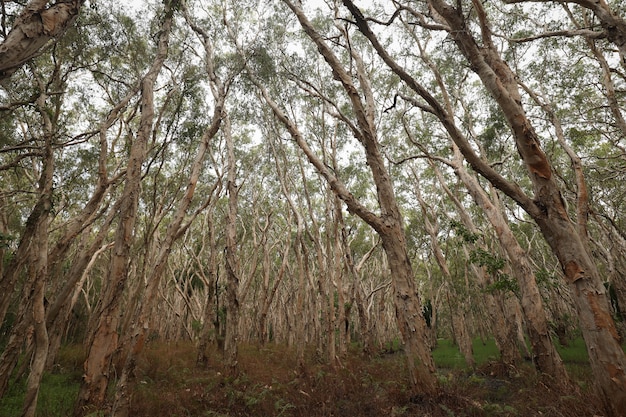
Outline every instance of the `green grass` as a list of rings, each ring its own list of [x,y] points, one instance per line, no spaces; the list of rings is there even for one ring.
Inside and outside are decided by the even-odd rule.
[[[563,361],[570,364],[589,364],[589,359],[587,349],[583,339],[579,337],[570,342],[569,346],[565,347],[558,344],[556,344],[556,348]]]
[[[464,357],[460,352],[457,346],[453,344],[451,340],[445,339],[439,339],[437,346],[432,353],[435,363],[438,368],[453,369],[463,369],[467,367]],[[480,365],[489,361],[493,361],[498,359],[499,355],[497,348],[493,339],[488,339],[484,342],[479,338],[473,340],[473,346],[474,358],[477,365]]]
[[[75,401],[77,397],[80,385],[80,381],[76,374],[44,374],[42,381],[38,398],[37,411],[37,416],[42,417],[62,417],[71,415]],[[15,383],[11,383],[5,396],[0,401],[0,416],[9,417],[20,416],[22,411],[26,381],[25,379]]]

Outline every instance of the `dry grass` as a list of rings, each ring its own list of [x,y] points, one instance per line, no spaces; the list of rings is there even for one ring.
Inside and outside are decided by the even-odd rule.
[[[541,416],[562,417],[605,416],[601,405],[590,390],[592,385],[589,366],[580,352],[576,353],[574,361],[567,361],[571,376],[578,388],[574,390],[554,389],[549,382],[538,377],[529,363],[516,368],[505,367],[493,360],[491,347],[478,352],[484,359],[476,370],[470,371],[459,364],[456,350],[444,343],[433,353],[439,368],[440,393],[432,398],[411,393],[405,367],[405,358],[401,352],[381,354],[368,359],[354,350],[343,361],[343,366],[333,368],[311,351],[307,353],[305,367],[301,372],[296,369],[295,352],[289,348],[272,344],[264,346],[240,346],[239,374],[229,376],[217,350],[210,353],[212,359],[207,367],[200,368],[195,365],[196,349],[192,343],[152,343],[145,350],[138,363],[136,383],[132,391],[132,416],[265,417],[364,417],[371,416],[382,417],[421,416],[425,417],[478,416]],[[63,348],[55,372],[44,378],[37,416],[45,417],[67,416],[71,411],[80,381],[83,353],[80,346]],[[0,417],[20,416],[24,381],[13,384],[8,395],[0,401]]]
[[[375,416],[590,416],[603,414],[601,406],[584,387],[589,386],[588,374],[577,374],[581,388],[576,392],[558,392],[551,389],[539,379],[528,365],[515,369],[503,369],[496,363],[488,363],[473,372],[457,369],[440,371],[441,392],[435,397],[427,398],[411,393],[401,352],[368,359],[353,353],[346,359],[343,367],[335,368],[320,362],[312,352],[308,355],[306,369],[301,373],[296,370],[295,353],[282,346],[242,346],[240,352],[239,375],[229,376],[221,361],[221,354],[213,352],[213,360],[205,370],[195,367],[195,351],[194,346],[183,344],[149,346],[140,364],[137,387],[133,395],[133,415],[138,417],[159,415],[178,416],[264,416],[302,417],[333,416],[362,417]]]

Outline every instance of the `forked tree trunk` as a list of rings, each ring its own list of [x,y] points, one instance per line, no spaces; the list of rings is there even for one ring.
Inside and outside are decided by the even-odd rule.
[[[47,312],[49,313],[46,317],[49,335],[49,347],[46,370],[51,371],[55,362],[64,337],[71,322],[71,315],[90,271],[98,257],[104,252],[112,247],[112,243],[99,247],[109,230],[109,222],[106,222],[98,236],[89,248],[81,250],[66,276],[68,277],[68,282],[73,282],[73,292],[63,298],[63,302],[55,312],[51,315],[52,307]],[[59,297],[56,302],[62,301]]]

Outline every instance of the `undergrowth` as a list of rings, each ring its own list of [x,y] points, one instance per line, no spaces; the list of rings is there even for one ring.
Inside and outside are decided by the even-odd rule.
[[[329,365],[313,351],[307,352],[305,369],[298,369],[293,349],[277,345],[256,346],[246,345],[240,347],[239,373],[233,375],[223,366],[221,353],[213,352],[208,366],[200,368],[195,365],[196,350],[192,343],[154,343],[148,346],[139,362],[132,397],[132,416],[275,417],[305,417],[338,416],[354,417],[385,416],[397,417],[406,416],[551,416],[558,417],[603,415],[601,407],[591,391],[591,377],[588,363],[578,344],[559,349],[578,388],[576,392],[557,390],[549,387],[534,371],[530,362],[513,369],[504,367],[497,360],[497,351],[492,341],[475,341],[474,349],[477,366],[473,371],[466,368],[462,355],[448,340],[440,340],[433,354],[438,368],[439,393],[428,397],[412,393],[406,372],[404,355],[399,350],[365,358],[356,348],[335,367]],[[79,387],[82,355],[80,347],[65,347],[59,357],[59,362],[53,373],[44,375],[37,415],[43,417],[70,415]],[[0,417],[20,416],[25,381],[13,382],[8,393],[0,402]]]

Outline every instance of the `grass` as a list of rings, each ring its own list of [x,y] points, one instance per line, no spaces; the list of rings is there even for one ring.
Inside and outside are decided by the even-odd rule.
[[[383,416],[529,416],[534,415],[555,416],[602,415],[603,411],[591,392],[591,376],[582,339],[574,341],[569,347],[558,347],[566,363],[578,370],[573,376],[581,388],[579,393],[555,392],[543,385],[529,364],[522,364],[513,376],[498,373],[497,350],[493,341],[475,341],[474,350],[477,366],[475,370],[469,370],[457,348],[449,340],[440,340],[433,355],[438,368],[440,392],[431,398],[413,394],[405,370],[405,358],[401,352],[385,353],[370,358],[361,356],[356,348],[342,362],[343,366],[334,368],[319,359],[314,351],[307,352],[305,370],[298,372],[293,349],[271,344],[266,346],[246,345],[240,347],[240,373],[230,376],[222,363],[220,354],[214,351],[208,368],[196,368],[195,363],[195,347],[190,343],[166,344],[150,344],[140,359],[137,372],[137,383],[133,391],[131,416],[139,417],[161,415],[172,417],[180,416],[247,417],[316,417],[336,415],[356,417]],[[82,356],[80,347],[65,347],[59,357],[59,364],[54,374],[45,374],[40,394],[37,415],[41,417],[69,416],[79,388]],[[24,385],[22,381],[11,385],[10,390],[0,402],[0,417],[20,416]]]
[[[467,366],[463,356],[450,339],[439,339],[436,347],[433,352],[433,357],[437,368],[454,369],[465,369]],[[493,339],[482,340],[477,338],[473,340],[473,346],[474,360],[478,366],[486,363],[490,361],[496,361],[499,355],[498,350]]]
[[[73,373],[54,374],[48,373],[43,376],[38,398],[37,411],[37,416],[44,417],[58,417],[71,415],[75,401],[77,397],[80,383],[79,374]],[[10,384],[9,389],[5,397],[0,400],[0,416],[7,417],[20,416],[22,411],[26,383],[25,379],[15,383]]]
[[[589,359],[587,349],[583,339],[579,337],[571,341],[567,347],[556,344],[556,348],[559,354],[564,362],[570,364],[589,364]]]

